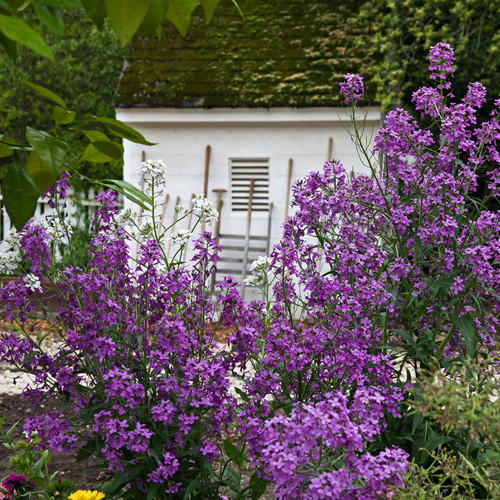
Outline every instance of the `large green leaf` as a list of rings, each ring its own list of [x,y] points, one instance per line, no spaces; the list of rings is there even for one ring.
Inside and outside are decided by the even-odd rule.
[[[148,0],[106,0],[106,8],[111,26],[120,39],[122,46],[127,44],[142,23],[148,10],[150,1]]]
[[[96,141],[90,143],[85,150],[79,162],[86,161],[94,163],[105,163],[122,159],[123,157],[123,147],[118,143],[110,141]]]
[[[10,219],[17,230],[20,231],[25,224],[35,213],[39,192],[37,187],[24,168],[19,162],[13,162],[10,166],[3,180],[2,189],[3,203]]]
[[[77,8],[81,6],[81,4],[80,0],[41,0],[39,1],[45,5],[60,8]]]
[[[31,82],[26,80],[21,80],[21,82],[28,86],[40,95],[47,98],[51,100],[66,110],[67,108],[66,104],[62,98],[55,93],[48,89],[40,85]]]
[[[16,144],[16,141],[12,138],[5,135],[1,135],[0,138],[0,158],[4,158],[8,157],[12,155],[14,151],[11,147],[11,146]]]
[[[155,144],[148,141],[137,131],[131,127],[120,121],[115,119],[109,118],[103,118],[93,117],[96,121],[105,125],[108,130],[114,134],[119,137],[124,138],[132,142],[150,146]]]
[[[30,27],[26,22],[21,19],[4,15],[0,15],[0,31],[8,38],[26,47],[42,56],[47,58],[53,62],[55,62],[54,56],[51,50],[39,34]]]
[[[152,206],[152,202],[151,198],[141,191],[136,187],[128,182],[123,180],[110,179],[105,182],[104,181],[104,185],[119,192],[132,201],[140,206],[146,210],[150,210],[151,208],[146,206],[145,203]]]
[[[147,36],[152,37],[155,33],[157,28],[161,24],[165,17],[168,9],[169,4],[169,0],[150,0],[149,8],[147,12],[141,25],[141,29]]]
[[[65,143],[55,138],[46,132],[27,127],[26,132],[26,137],[28,142],[39,155],[44,165],[51,176],[57,177],[59,170],[63,165],[66,157],[67,151]]]
[[[0,44],[4,49],[8,55],[12,60],[16,62],[17,61],[18,53],[17,46],[16,42],[13,41],[5,36],[0,31]]]
[[[48,29],[48,30],[58,38],[62,37],[64,33],[64,24],[62,15],[62,11],[58,8],[53,6],[45,5],[36,1],[33,4],[34,9],[40,20]]]
[[[39,195],[43,195],[52,185],[58,177],[59,170],[54,168],[47,167],[42,161],[39,155],[36,151],[32,151],[28,157],[25,166],[26,171],[37,187]]]
[[[73,122],[75,118],[76,114],[74,111],[70,111],[59,106],[54,106],[52,115],[57,126],[62,125],[67,125]]]
[[[211,20],[218,5],[220,1],[221,0],[201,0],[201,4],[207,21],[207,24]]]
[[[83,7],[86,11],[89,16],[99,29],[102,29],[106,15],[106,6],[104,0],[80,0]]]
[[[191,16],[194,10],[199,3],[198,0],[170,0],[168,10],[165,18],[172,23],[182,36],[186,36],[191,22]]]
[[[470,314],[466,314],[460,317],[454,314],[448,313],[449,318],[453,323],[459,330],[461,334],[462,339],[466,347],[467,352],[469,356],[474,357],[476,354],[476,346],[478,334],[473,319]]]

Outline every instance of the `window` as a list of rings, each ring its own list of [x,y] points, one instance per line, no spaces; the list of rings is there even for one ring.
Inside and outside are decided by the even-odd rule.
[[[246,212],[248,208],[251,179],[254,179],[254,187],[252,203],[252,211],[259,211],[263,212],[269,210],[269,159],[230,159],[231,199],[232,212]]]

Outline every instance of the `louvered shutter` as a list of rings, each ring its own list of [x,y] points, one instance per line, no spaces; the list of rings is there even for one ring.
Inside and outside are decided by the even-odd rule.
[[[231,188],[231,203],[232,211],[237,212],[243,212],[248,210],[249,193],[251,178],[255,179],[253,196],[252,211],[269,211],[269,159],[230,159],[230,166]]]

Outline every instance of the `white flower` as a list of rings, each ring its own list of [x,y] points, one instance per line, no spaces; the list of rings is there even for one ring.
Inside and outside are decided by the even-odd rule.
[[[190,237],[192,233],[185,229],[179,229],[174,232],[171,237],[172,243],[175,245],[183,246],[188,242]]]
[[[31,273],[29,273],[23,277],[23,281],[25,282],[25,286],[31,290],[34,291],[41,291],[41,283],[39,278],[35,275]]]
[[[141,185],[146,184],[147,186],[151,186],[153,182],[157,185],[166,184],[166,167],[162,159],[156,160],[148,160],[141,163],[141,176],[140,183]]]
[[[18,249],[14,250],[3,252],[5,253],[0,254],[0,273],[9,275],[14,273],[18,267],[19,263],[21,262],[21,258],[20,253]]]
[[[267,282],[268,282],[272,279],[272,275],[269,271],[271,264],[271,259],[266,256],[260,256],[251,264],[250,271],[252,272],[252,276],[244,280],[244,285],[257,286],[263,286]]]
[[[193,213],[199,217],[205,217],[207,223],[210,224],[218,219],[219,215],[218,211],[213,208],[212,202],[206,199],[203,194],[199,194],[193,201]]]
[[[405,163],[409,166],[411,167],[412,166],[416,163],[417,159],[413,155],[407,154],[407,155],[403,157],[403,156],[400,157],[401,161]]]
[[[46,220],[45,229],[48,236],[62,244],[67,245],[69,244],[69,238],[73,233],[73,229],[71,225],[67,224],[65,220],[63,220],[56,216],[47,216]]]

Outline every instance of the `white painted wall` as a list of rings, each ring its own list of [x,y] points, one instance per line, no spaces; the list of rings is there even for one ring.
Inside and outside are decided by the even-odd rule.
[[[219,187],[228,190],[223,196],[223,206],[221,216],[221,233],[235,233],[244,234],[246,226],[246,213],[231,213],[229,193],[229,158],[270,158],[270,199],[274,204],[271,246],[280,240],[281,225],[284,221],[289,159],[293,159],[293,169],[292,182],[304,176],[312,170],[321,170],[327,158],[329,137],[333,137],[333,157],[340,159],[348,170],[362,172],[363,168],[346,128],[349,124],[348,116],[342,108],[303,108],[239,109],[117,109],[117,118],[139,131],[150,141],[158,144],[148,147],[124,141],[125,154],[124,179],[137,185],[139,180],[139,168],[143,150],[147,159],[163,159],[168,169],[168,180],[167,191],[171,196],[165,219],[169,223],[172,219],[175,200],[179,195],[181,205],[188,206],[192,193],[203,193],[206,145],[211,145],[210,173],[208,187],[208,197],[215,203],[216,195],[211,191]],[[367,108],[366,113],[366,126],[367,138],[380,126],[380,108]],[[267,214],[255,213],[252,218],[251,234],[256,235],[265,235],[267,230]]]

